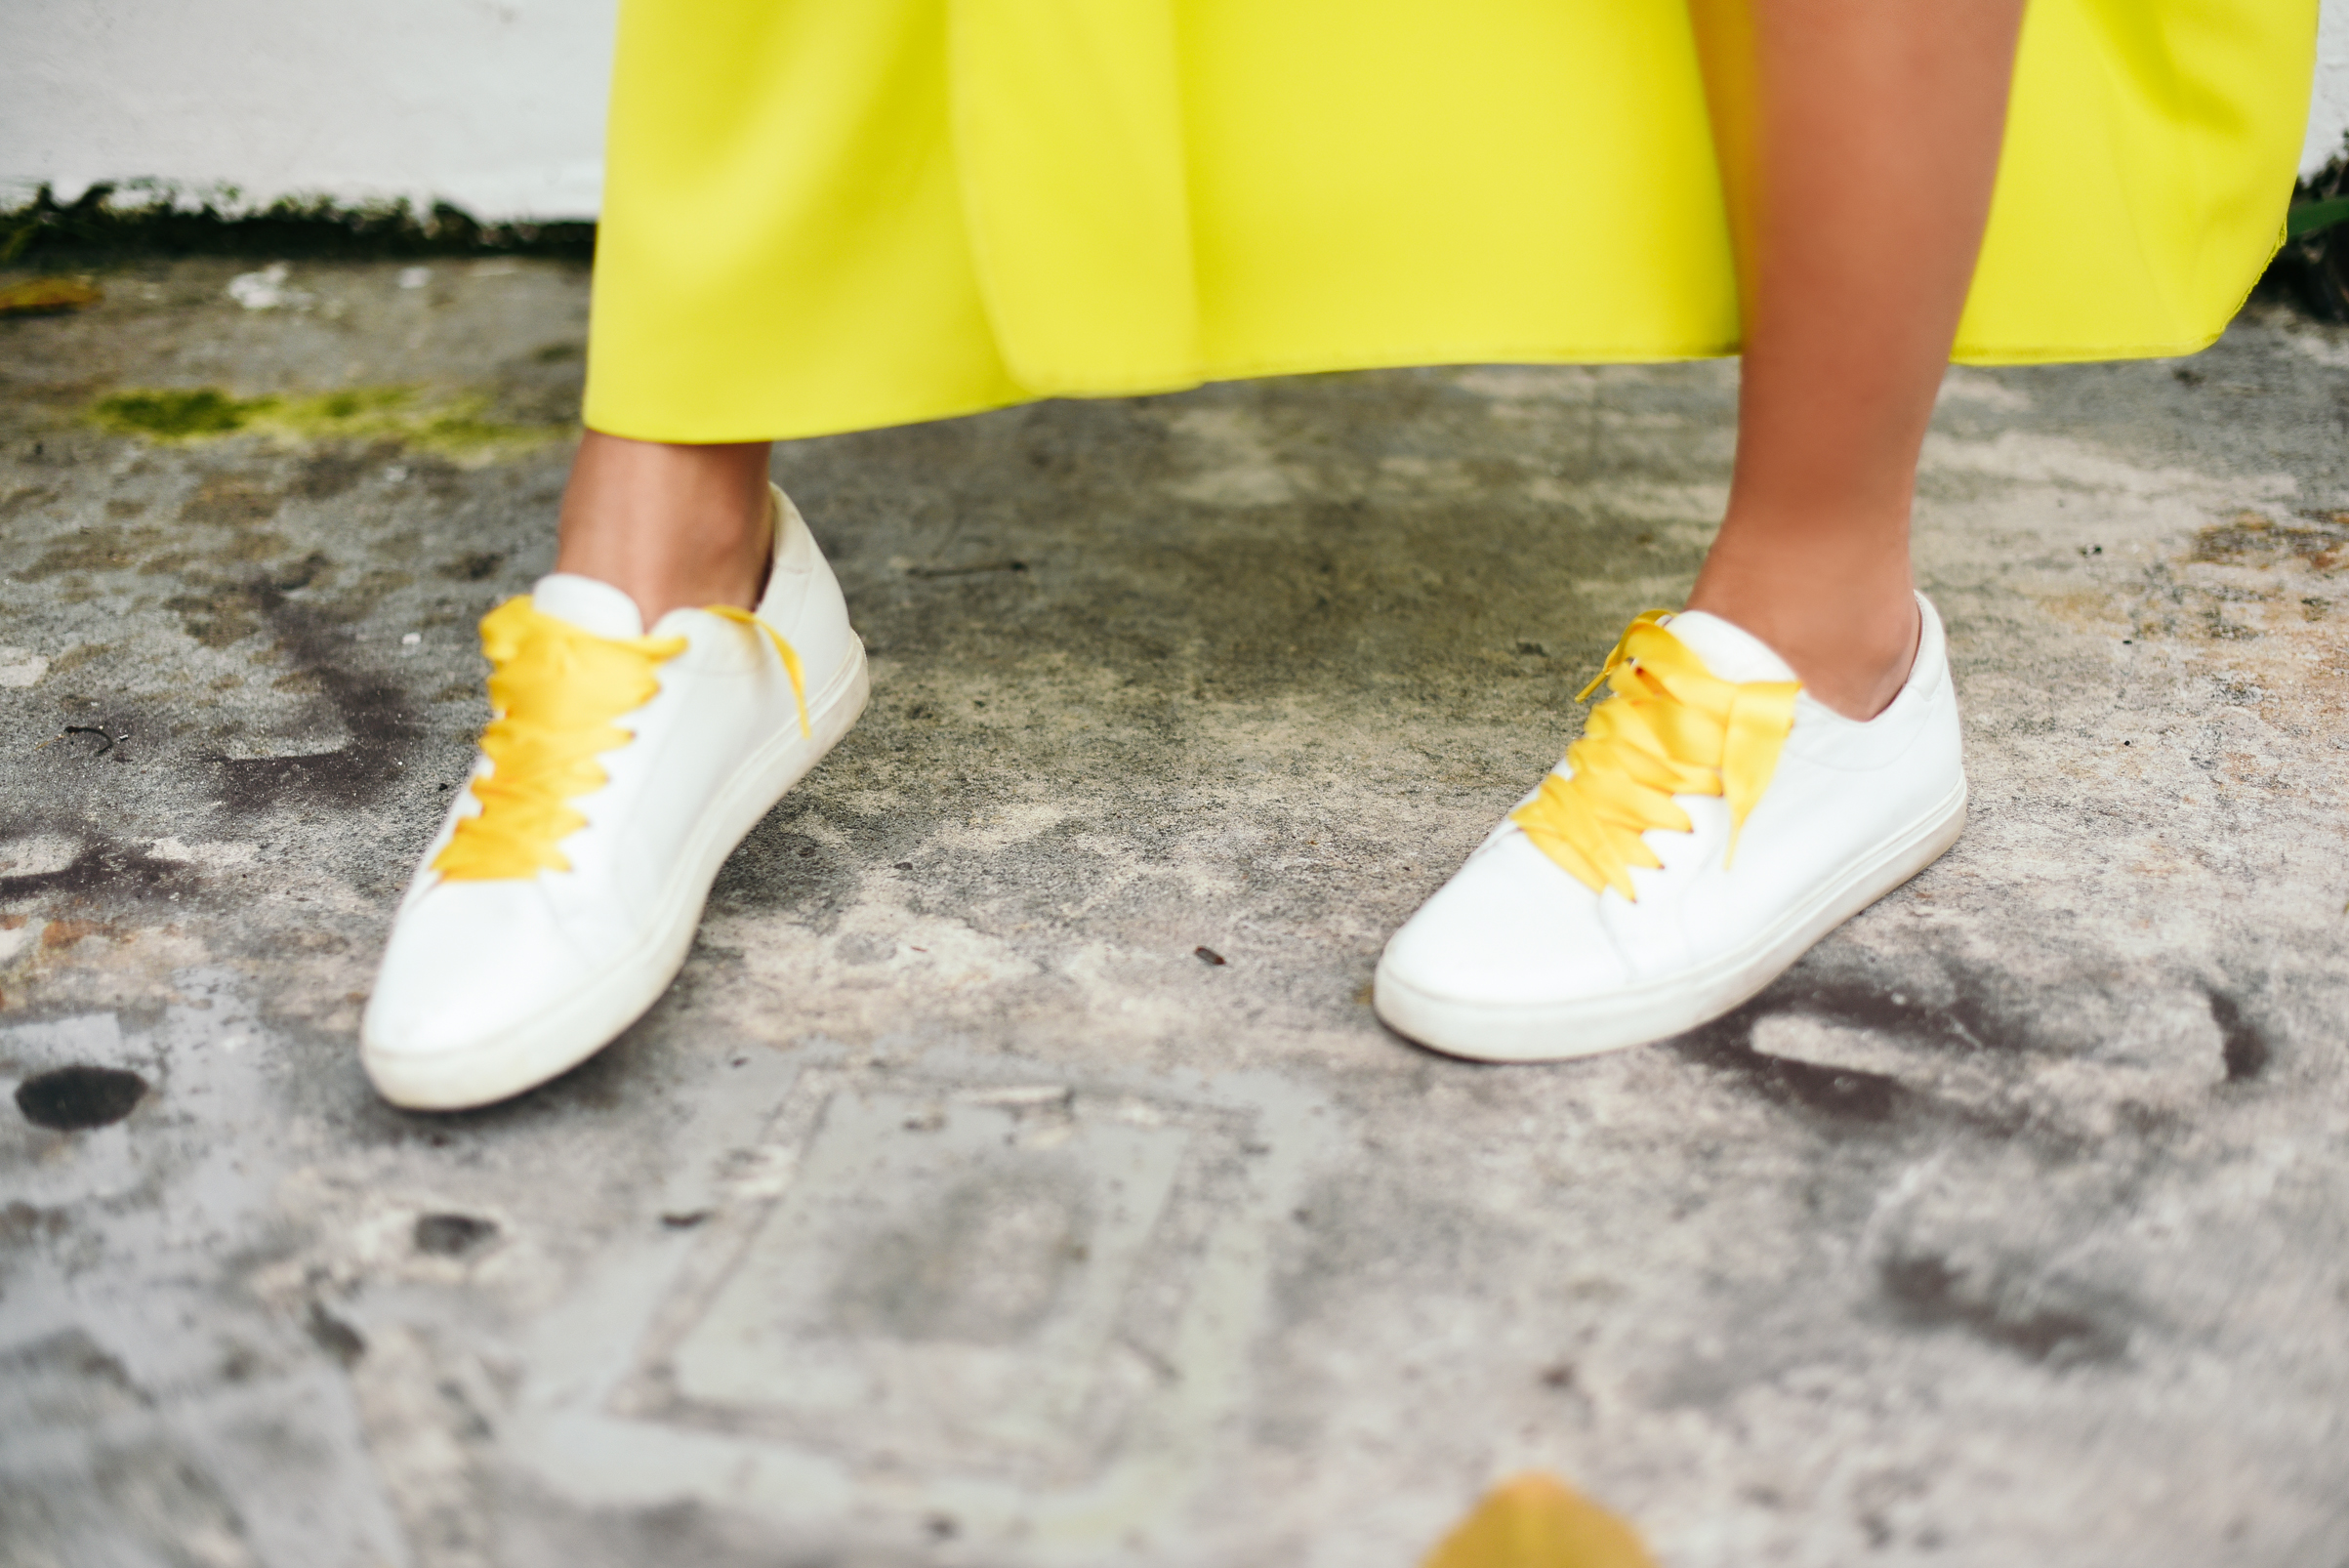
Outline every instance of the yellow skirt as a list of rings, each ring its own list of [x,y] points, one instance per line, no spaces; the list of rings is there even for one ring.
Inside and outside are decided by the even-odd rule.
[[[686,443],[800,436],[957,415],[1046,396],[1131,394],[1246,376],[1421,363],[1657,360],[1735,353],[1740,325],[1732,257],[1697,54],[1684,0],[624,0],[595,285],[586,423],[615,434]],[[2031,0],[1987,242],[1957,344],[1960,360],[1994,363],[2180,354],[2213,341],[2280,241],[2313,72],[2317,0]]]

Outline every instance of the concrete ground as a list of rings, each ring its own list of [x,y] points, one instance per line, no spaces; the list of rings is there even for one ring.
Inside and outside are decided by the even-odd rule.
[[[544,568],[578,385],[585,278],[536,264],[252,269],[190,262],[107,274],[96,309],[0,327],[0,1078],[17,1100],[0,1133],[0,1559],[12,1565],[264,1565],[1407,1568],[1498,1476],[1550,1468],[1632,1520],[1672,1568],[1807,1564],[2331,1565],[2349,1562],[2349,858],[2341,818],[2349,742],[2349,333],[2256,309],[2197,360],[1953,373],[1921,478],[1919,570],[1951,624],[1976,803],[1965,840],[1734,1017],[1678,1041],[1560,1067],[1487,1069],[1431,1057],[1381,1030],[1365,1003],[1378,947],[1574,734],[1573,697],[1628,615],[1683,592],[1725,497],[1734,366],[1408,370],[1228,386],[798,443],[777,464],[837,563],[877,674],[866,720],[733,857],[676,990],[601,1057],[517,1103],[466,1116],[406,1116],[374,1100],[354,1062],[355,1023],[392,901],[484,718],[473,621]],[[153,388],[221,388],[220,399],[104,403]],[[163,441],[136,430],[174,422],[242,429]]]

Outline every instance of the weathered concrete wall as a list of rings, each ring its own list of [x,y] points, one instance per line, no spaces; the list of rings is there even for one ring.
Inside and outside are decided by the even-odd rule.
[[[483,217],[589,217],[598,209],[600,144],[614,0],[413,0],[400,6],[311,0],[10,0],[0,62],[0,201],[45,180],[71,193],[96,181],[147,176],[197,186],[230,183],[254,199],[318,191],[347,199],[397,195],[449,198]],[[2349,121],[2349,0],[2326,0],[2320,74],[2303,167],[2312,170],[2339,151]]]

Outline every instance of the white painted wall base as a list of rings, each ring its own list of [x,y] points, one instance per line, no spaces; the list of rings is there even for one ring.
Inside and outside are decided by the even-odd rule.
[[[145,178],[202,192],[232,186],[241,205],[259,205],[282,195],[325,195],[349,202],[393,197],[449,200],[483,219],[593,217],[599,207],[601,136],[615,0],[402,0],[396,4],[302,0],[6,0],[0,62],[0,207],[17,205],[44,181],[68,198],[95,182]],[[2318,84],[2303,167],[2310,173],[2340,152],[2349,124],[2349,0],[2325,0]]]
[[[0,46],[0,201],[13,206],[44,180],[68,197],[95,182],[145,178],[205,192],[231,186],[246,206],[287,195],[321,194],[351,202],[393,197],[449,200],[483,219],[591,217],[599,209],[601,145],[616,0],[3,0],[5,44]]]
[[[2317,71],[2308,134],[2303,153],[2301,172],[2304,178],[2318,171],[2332,159],[2349,153],[2349,0],[2322,0]]]

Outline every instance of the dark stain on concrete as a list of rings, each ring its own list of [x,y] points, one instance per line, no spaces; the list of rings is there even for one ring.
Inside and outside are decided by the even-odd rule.
[[[2031,991],[2002,973],[1944,962],[1918,972],[1878,973],[1866,954],[1841,951],[1832,945],[1814,952],[1746,1006],[1670,1043],[1670,1048],[1691,1061],[1732,1072],[1775,1101],[1804,1109],[1847,1130],[1925,1118],[1973,1122],[1983,1132],[2006,1136],[2019,1127],[1993,1112],[1952,1105],[1887,1075],[1774,1057],[1751,1047],[1753,1029],[1764,1018],[1782,1014],[1806,1016],[1824,1025],[1900,1038],[1916,1046],[1959,1055],[2076,1054],[2079,1047],[2049,1035],[2043,1019],[2031,1015]]]
[[[267,626],[265,591],[286,593],[321,584],[333,576],[332,560],[319,550],[287,561],[288,545],[280,533],[260,525],[274,516],[283,497],[268,487],[234,475],[216,475],[205,480],[181,510],[183,523],[227,528],[229,537],[202,544],[199,568],[186,556],[155,556],[140,568],[145,572],[168,572],[181,578],[185,590],[165,599],[162,606],[181,616],[188,635],[205,646],[224,649],[261,633]],[[227,567],[233,575],[216,576],[204,568]],[[138,544],[150,544],[151,529],[140,531]],[[239,565],[255,575],[235,574]],[[126,555],[118,553],[112,563],[119,564]],[[175,536],[185,542],[186,529]]]
[[[20,515],[56,498],[58,493],[52,486],[19,486],[0,500],[0,521],[12,520]]]
[[[179,615],[188,636],[202,646],[223,650],[255,635],[262,629],[244,596],[231,590],[171,596],[164,602],[164,607]]]
[[[71,1328],[42,1338],[0,1354],[0,1377],[12,1382],[29,1371],[62,1373],[106,1385],[126,1398],[142,1405],[152,1403],[136,1385],[124,1364],[81,1328]]]
[[[1802,1011],[1834,1025],[1898,1034],[1960,1051],[2026,1052],[2050,1048],[2029,1008],[2028,992],[2002,974],[1943,964],[1937,973],[1891,981],[1857,975],[1818,973],[1825,966],[1801,965],[1763,994],[1777,1005],[1767,1011]]]
[[[352,1366],[364,1356],[367,1347],[364,1337],[352,1326],[330,1312],[320,1303],[312,1301],[304,1326],[310,1339],[346,1368]]]
[[[122,1069],[84,1065],[71,1065],[39,1073],[20,1084],[15,1096],[18,1108],[28,1122],[46,1129],[62,1132],[86,1131],[111,1125],[127,1118],[146,1094],[149,1087],[141,1075]]]
[[[153,1398],[138,1384],[123,1362],[81,1327],[71,1327],[19,1343],[0,1354],[0,1409],[10,1410],[12,1428],[20,1431],[69,1430],[121,1420],[153,1407]],[[12,1564],[79,1562],[87,1559],[35,1553],[28,1557],[4,1549],[21,1543],[11,1527],[22,1521],[0,1500],[0,1558]],[[143,1557],[123,1560],[161,1561],[166,1559]]]
[[[364,446],[331,445],[306,455],[287,488],[287,495],[312,501],[332,500],[350,491],[370,472],[392,462],[403,448],[395,441],[381,441]]]
[[[2128,1333],[2111,1312],[2099,1314],[2089,1304],[2039,1299],[2043,1293],[2014,1288],[2014,1282],[1980,1280],[1937,1254],[1897,1254],[1878,1264],[1878,1282],[1883,1298],[1898,1320],[1922,1328],[1954,1328],[2034,1362],[2058,1367],[2120,1362],[2127,1352]]]
[[[1897,1080],[1885,1075],[1773,1058],[1760,1071],[1765,1092],[1839,1121],[1879,1124],[1893,1121],[1903,1109],[1911,1094]]]
[[[873,849],[852,857],[799,854],[799,849],[812,846],[799,830],[805,823],[788,799],[755,827],[722,867],[710,894],[713,907],[729,910],[790,908],[796,921],[820,934],[829,934],[859,896],[864,877],[858,865],[878,865],[891,851],[870,819],[848,809],[826,809],[824,821],[848,833],[852,845],[873,844]]]
[[[334,568],[330,558],[321,552],[313,551],[299,559],[273,569],[268,576],[267,587],[278,593],[283,594],[322,585],[334,576]]]
[[[493,576],[505,565],[508,556],[504,551],[474,551],[464,554],[445,563],[439,569],[439,575],[450,580],[466,582],[481,582]]]
[[[164,531],[151,525],[124,526],[109,523],[77,528],[73,533],[51,544],[39,557],[13,572],[21,582],[41,582],[64,574],[109,571],[125,567],[166,543]]]
[[[0,878],[0,902],[45,893],[99,896],[135,892],[150,894],[181,889],[192,881],[192,867],[186,862],[156,859],[143,850],[103,840],[88,842],[71,862],[55,871]]]
[[[1910,1109],[1915,1094],[1890,1076],[1850,1069],[1833,1068],[1763,1054],[1751,1045],[1753,1024],[1775,1012],[1805,1011],[1765,1000],[1747,1007],[1678,1038],[1672,1048],[1685,1058],[1734,1075],[1771,1100],[1810,1112],[1837,1126],[1856,1129],[1892,1123]]]
[[[264,579],[248,584],[242,597],[278,636],[277,647],[302,672],[313,677],[351,739],[342,750],[316,756],[217,760],[224,802],[229,809],[249,814],[289,801],[329,805],[359,805],[374,801],[395,780],[401,762],[423,735],[422,724],[402,689],[388,677],[357,668],[350,643],[338,625],[317,607],[289,599],[286,593],[311,580],[299,573],[281,580]]]
[[[77,645],[51,662],[49,677],[53,679],[71,673],[97,661],[112,651],[112,643],[85,643]]]
[[[2222,1035],[2222,1054],[2227,1082],[2233,1083],[2248,1082],[2260,1076],[2270,1064],[2274,1052],[2263,1031],[2246,1016],[2236,1000],[2222,992],[2212,991],[2207,995],[2210,1012]]]
[[[17,1199],[0,1208],[0,1250],[17,1250],[62,1234],[67,1227],[67,1216],[63,1210],[40,1208]]]
[[[268,485],[242,475],[225,474],[205,477],[179,510],[178,520],[185,525],[248,529],[273,518],[282,501],[281,494]]]
[[[2349,557],[2349,513],[2304,513],[2301,524],[2280,523],[2256,513],[2245,512],[2224,522],[2209,525],[2198,532],[2195,547],[2186,558],[2192,562],[2237,565],[2271,565],[2293,558],[2318,571],[2332,571]]]
[[[499,1235],[499,1227],[493,1220],[457,1213],[436,1213],[420,1216],[413,1226],[413,1241],[417,1250],[431,1256],[459,1258],[471,1255],[489,1245]]]

